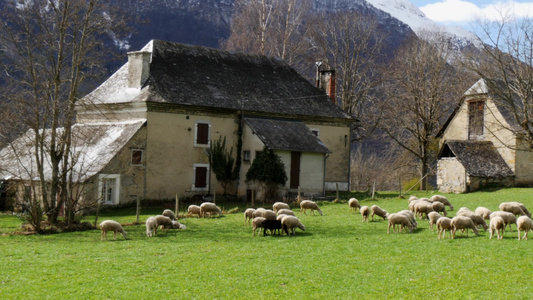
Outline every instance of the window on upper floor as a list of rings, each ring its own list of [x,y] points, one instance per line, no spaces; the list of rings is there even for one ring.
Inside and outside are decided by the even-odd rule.
[[[210,143],[210,130],[211,124],[208,122],[197,121],[195,125],[195,139],[194,146],[197,147],[209,147]]]
[[[143,165],[144,157],[143,149],[131,149],[131,165]]]
[[[476,100],[468,102],[468,131],[469,139],[477,139],[483,135],[484,131],[484,106],[485,102],[480,100]]]

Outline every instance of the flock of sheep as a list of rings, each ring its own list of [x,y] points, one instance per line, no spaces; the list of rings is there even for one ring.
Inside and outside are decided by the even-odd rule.
[[[388,222],[387,234],[391,231],[391,226],[394,231],[406,231],[413,232],[418,226],[417,219],[428,219],[431,230],[436,226],[439,239],[444,238],[448,230],[451,239],[455,238],[457,230],[461,230],[461,235],[470,228],[477,236],[480,227],[490,232],[490,239],[496,234],[498,239],[502,239],[504,230],[507,225],[512,232],[511,224],[516,224],[518,232],[518,239],[527,239],[528,232],[533,229],[533,223],[530,212],[521,202],[504,202],[499,205],[499,211],[492,212],[484,207],[479,207],[472,211],[465,207],[461,207],[453,218],[447,217],[446,206],[453,212],[454,207],[444,196],[435,195],[430,198],[418,198],[412,195],[408,201],[408,209],[393,213],[389,213],[378,205],[366,206],[361,206],[356,198],[351,198],[348,202],[350,210],[355,212],[358,208],[362,216],[362,222],[367,222],[370,216],[373,222],[375,215]],[[275,202],[272,209],[258,208],[248,208],[244,213],[244,222],[252,226],[254,237],[257,230],[262,231],[264,236],[269,234],[294,235],[297,227],[303,231],[307,230],[286,202]],[[146,221],[146,235],[150,237],[154,236],[159,228],[166,230],[171,229],[185,229],[186,226],[178,222],[174,213],[167,209],[160,215],[149,217]],[[194,215],[200,217],[222,215],[221,209],[213,203],[205,202],[200,205],[189,205],[187,213],[188,218]],[[128,235],[117,221],[107,220],[100,223],[101,239],[107,239],[107,231],[113,231],[115,241],[118,232],[122,234],[125,239]],[[314,215],[316,210],[320,215],[324,215],[316,202],[309,200],[302,200],[300,204],[300,213],[307,215],[308,210]],[[525,231],[522,237],[521,231]],[[485,222],[489,220],[489,225]]]
[[[396,226],[399,226],[400,230],[409,230],[411,233],[418,225],[416,218],[420,219],[424,218],[429,220],[429,225],[432,231],[434,231],[434,225],[437,227],[438,239],[445,238],[446,231],[450,232],[450,238],[454,239],[456,235],[457,230],[461,230],[461,236],[465,230],[468,237],[468,229],[471,229],[477,236],[480,227],[490,232],[490,240],[496,234],[498,239],[502,239],[504,230],[507,225],[512,232],[511,224],[516,224],[518,232],[518,239],[527,239],[528,232],[533,229],[533,223],[530,213],[523,203],[515,202],[504,202],[499,205],[499,211],[492,212],[488,209],[484,207],[479,207],[472,211],[466,207],[461,207],[457,212],[455,217],[451,218],[447,217],[446,206],[453,211],[453,205],[448,201],[446,197],[439,195],[435,195],[430,198],[418,198],[415,196],[411,196],[408,201],[408,209],[395,213],[389,213],[377,205],[367,206],[361,206],[356,198],[349,199],[349,208],[354,211],[359,208],[363,222],[367,222],[370,215],[373,221],[374,215],[380,216],[383,220],[388,220],[388,227],[387,232],[390,233],[390,228],[396,231]],[[489,226],[485,221],[489,220]],[[525,235],[520,234],[523,230]]]

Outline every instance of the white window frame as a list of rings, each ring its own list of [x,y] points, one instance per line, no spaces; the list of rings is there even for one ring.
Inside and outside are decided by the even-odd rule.
[[[209,121],[202,120],[199,120],[195,121],[195,126],[194,143],[194,147],[203,147],[208,148],[210,147],[211,137],[211,122]],[[198,131],[198,124],[208,124],[208,131],[207,144],[199,144],[197,143]]]
[[[316,133],[316,137],[319,138],[320,136],[320,130],[317,128],[310,128],[311,132],[314,134],[315,131]]]
[[[210,177],[209,179],[210,165],[208,164],[196,163],[194,164],[193,165],[193,171],[192,186],[191,190],[194,191],[208,191],[210,182],[209,181]],[[196,178],[196,168],[198,167],[203,167],[207,168],[206,173],[206,186],[204,187],[197,187],[195,186]]]
[[[98,178],[98,196],[102,204],[116,205],[119,204],[120,190],[120,174],[100,174]],[[112,193],[112,201],[107,201],[102,197],[102,193],[104,188],[104,180],[106,180],[107,179],[113,179],[116,181],[115,182]]]
[[[130,154],[130,164],[133,166],[143,166],[144,164],[144,149],[138,148],[133,148],[135,149],[131,149]],[[136,151],[140,151],[141,153],[141,160],[140,164],[134,164],[133,161],[133,153]]]

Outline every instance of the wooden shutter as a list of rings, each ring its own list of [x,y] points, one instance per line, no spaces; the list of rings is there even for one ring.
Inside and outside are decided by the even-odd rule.
[[[195,172],[195,187],[198,188],[203,188],[207,187],[207,167],[196,167]]]
[[[197,135],[196,144],[200,144],[207,145],[209,140],[209,124],[203,123],[198,123],[197,126]]]

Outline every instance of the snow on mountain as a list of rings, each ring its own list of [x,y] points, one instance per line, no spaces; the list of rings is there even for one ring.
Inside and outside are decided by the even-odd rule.
[[[460,48],[470,45],[473,45],[477,47],[481,47],[481,42],[478,37],[471,32],[465,29],[459,27],[439,25],[427,18],[425,14],[413,4],[407,0],[365,0],[372,6],[389,14],[393,17],[408,25],[420,38],[428,38],[424,36],[424,32],[435,33],[441,33],[448,37],[452,41]]]

